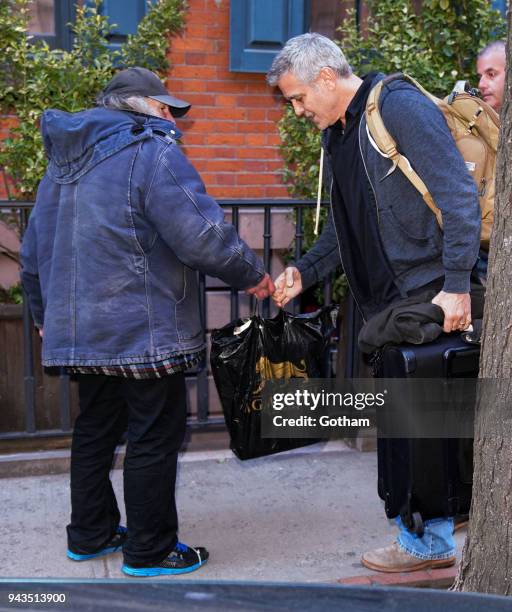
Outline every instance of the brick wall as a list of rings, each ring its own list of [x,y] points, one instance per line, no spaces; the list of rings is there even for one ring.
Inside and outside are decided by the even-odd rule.
[[[184,151],[200,173],[210,194],[218,198],[287,198],[288,194],[282,179],[283,164],[278,148],[280,142],[276,124],[282,113],[282,100],[265,84],[265,74],[239,73],[229,72],[229,0],[189,0],[189,8],[186,15],[186,26],[180,37],[173,37],[169,58],[172,66],[169,74],[168,87],[171,92],[191,102],[193,106],[186,118],[177,120],[183,135]],[[6,138],[14,119],[2,117],[0,121],[0,139]],[[4,178],[0,176],[0,200],[7,197]]]
[[[169,58],[172,65],[167,85],[171,92],[188,100],[193,106],[186,118],[177,121],[183,132],[184,151],[201,175],[210,194],[218,198],[286,198],[288,194],[281,177],[283,163],[278,151],[279,139],[276,124],[282,113],[282,102],[266,84],[264,74],[229,72],[229,0],[189,0],[185,29],[180,37],[173,38]]]

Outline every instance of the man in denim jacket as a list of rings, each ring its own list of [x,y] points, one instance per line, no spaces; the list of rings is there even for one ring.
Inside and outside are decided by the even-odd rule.
[[[339,46],[321,35],[312,33],[291,38],[275,59],[267,78],[270,85],[277,85],[296,113],[312,121],[323,133],[323,142],[333,173],[331,189],[331,214],[323,232],[308,253],[276,279],[275,301],[280,307],[341,264],[363,319],[367,320],[397,299],[404,298],[426,286],[435,287],[437,294],[432,301],[444,310],[444,332],[467,329],[471,321],[470,276],[479,252],[480,211],[476,188],[440,111],[416,88],[403,80],[393,80],[384,86],[380,98],[380,110],[386,128],[427,187],[443,216],[443,231],[417,191],[401,171],[393,168],[391,161],[380,153],[368,134],[364,113],[369,92],[385,75],[374,73],[361,78],[353,74]],[[426,521],[424,537],[412,535],[401,523],[398,540],[390,546],[365,553],[361,562],[371,569],[389,572],[407,571],[452,565],[455,561],[452,518]]]
[[[98,97],[98,108],[72,114],[56,110],[43,113],[42,132],[48,159],[47,172],[41,182],[22,248],[22,278],[36,326],[42,331],[44,366],[65,366],[79,378],[80,411],[73,434],[71,470],[72,515],[68,528],[68,558],[80,561],[123,549],[125,574],[139,576],[178,574],[198,569],[209,557],[205,548],[187,546],[177,541],[177,515],[174,495],[177,455],[185,434],[186,412],[184,371],[204,357],[204,335],[200,318],[197,270],[262,298],[273,292],[273,285],[259,258],[238,236],[233,226],[224,221],[223,211],[206,192],[202,180],[176,144],[180,134],[173,119],[185,114],[191,105],[170,95],[156,75],[144,68],[130,68],[117,74]],[[115,447],[125,430],[128,438],[124,471],[124,493],[127,516],[127,529],[119,525],[120,515],[109,477]]]

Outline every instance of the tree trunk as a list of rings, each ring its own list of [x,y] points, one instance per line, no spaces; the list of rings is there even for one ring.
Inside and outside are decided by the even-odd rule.
[[[511,424],[512,406],[512,181],[509,176],[512,169],[512,103],[510,90],[512,86],[511,62],[507,60],[507,70],[496,178],[495,218],[490,252],[480,377],[494,379],[491,400],[488,393],[478,401],[475,428],[473,496],[468,533],[454,590],[512,595],[512,428]],[[511,11],[508,13],[507,58],[512,51]]]

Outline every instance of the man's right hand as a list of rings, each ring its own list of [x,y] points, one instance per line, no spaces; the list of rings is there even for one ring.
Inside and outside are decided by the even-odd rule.
[[[275,290],[274,284],[269,274],[265,272],[265,274],[261,281],[255,286],[246,290],[246,293],[250,295],[254,295],[257,299],[261,300],[266,298],[273,294]]]
[[[441,291],[430,301],[442,308],[444,315],[444,324],[443,329],[445,333],[450,333],[454,331],[462,331],[467,329],[471,323],[471,301],[469,293],[463,294],[448,293],[444,291]]]
[[[301,293],[303,288],[302,286],[301,273],[296,267],[287,267],[276,279],[274,282],[276,289],[272,297],[278,307],[282,308],[291,300]]]

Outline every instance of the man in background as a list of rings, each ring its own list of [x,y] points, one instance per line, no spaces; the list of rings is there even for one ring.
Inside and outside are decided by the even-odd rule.
[[[503,102],[506,71],[506,42],[501,41],[495,41],[486,46],[477,56],[476,69],[479,80],[478,85],[483,100],[487,103],[500,115]],[[488,253],[481,249],[475,270],[482,284],[486,285],[488,262]]]
[[[506,46],[504,41],[495,41],[486,46],[478,55],[476,67],[479,80],[478,87],[481,93],[483,100],[489,104],[498,114],[501,112],[503,101],[506,70]]]

